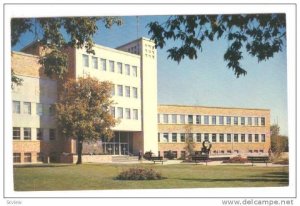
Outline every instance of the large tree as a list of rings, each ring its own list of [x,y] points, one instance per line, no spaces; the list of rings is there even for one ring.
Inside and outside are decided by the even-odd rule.
[[[247,52],[249,55],[257,58],[258,62],[271,58],[276,53],[280,52],[285,45],[286,31],[286,21],[285,14],[244,14],[242,15],[190,15],[170,16],[167,21],[160,23],[156,21],[148,24],[149,29],[149,34],[151,34],[151,39],[154,40],[157,47],[162,48],[167,45],[167,40],[173,40],[178,45],[168,49],[168,57],[175,61],[179,62],[186,57],[190,59],[196,59],[199,51],[202,51],[204,42],[211,41],[222,38],[228,41],[228,47],[224,55],[224,59],[227,63],[227,67],[233,70],[236,76],[246,75],[247,71],[243,67],[240,62],[244,56],[243,52]]]
[[[62,134],[64,136],[68,138],[76,138],[77,142],[77,151],[78,157],[77,164],[82,164],[82,145],[84,141],[93,142],[97,140],[102,136],[110,138],[113,134],[111,127],[115,126],[116,122],[115,118],[110,114],[110,106],[114,103],[111,99],[111,94],[112,84],[109,82],[101,82],[95,79],[89,77],[87,78],[80,78],[77,80],[72,79],[64,83],[58,99],[58,103],[55,104],[55,110],[58,127]]]
[[[271,139],[271,149],[274,155],[278,158],[283,152],[287,152],[288,150],[288,137],[286,136],[280,135],[280,127],[276,124],[272,125],[271,125],[270,129]]]
[[[122,25],[122,19],[118,17],[54,17],[52,18],[13,18],[11,21],[11,46],[15,46],[19,42],[22,35],[27,32],[31,32],[35,35],[40,46],[44,47],[45,50],[50,51],[44,56],[40,57],[40,62],[44,69],[46,75],[50,76],[55,75],[58,77],[62,77],[67,70],[67,57],[63,51],[65,47],[81,48],[85,48],[87,53],[94,53],[93,47],[94,43],[93,36],[98,30],[97,24],[102,22],[106,28],[111,28],[113,24]],[[22,80],[14,75],[12,70],[12,83],[18,85],[22,84]]]

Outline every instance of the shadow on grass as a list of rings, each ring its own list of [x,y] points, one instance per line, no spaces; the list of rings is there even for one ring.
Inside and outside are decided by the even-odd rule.
[[[74,164],[23,164],[21,165],[15,165],[12,167],[17,168],[40,168],[47,167],[45,168],[50,167],[65,167],[74,166]]]

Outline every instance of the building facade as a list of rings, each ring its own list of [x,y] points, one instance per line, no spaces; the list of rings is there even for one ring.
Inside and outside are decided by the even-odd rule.
[[[111,108],[112,115],[120,121],[114,128],[114,136],[111,140],[101,139],[93,145],[84,144],[83,153],[88,153],[112,155],[126,155],[131,154],[136,155],[140,152],[152,151],[156,155],[161,155],[170,150],[178,157],[185,155],[185,146],[183,134],[187,133],[187,126],[191,128],[189,134],[195,142],[196,152],[205,138],[213,143],[212,154],[241,153],[259,153],[266,152],[270,146],[269,124],[270,120],[270,110],[257,109],[220,108],[164,105],[157,106],[157,52],[153,42],[143,37],[114,49],[98,45],[94,47],[95,55],[88,54],[82,49],[69,48],[64,51],[68,56],[68,72],[64,80],[88,76],[96,78],[101,81],[110,81],[114,86],[112,93],[114,104]],[[57,101],[62,81],[45,76],[38,61],[40,55],[44,55],[45,51],[34,42],[19,52],[12,52],[12,69],[17,76],[23,79],[23,85],[12,88],[13,120],[13,153],[14,163],[57,162],[70,161],[64,157],[76,154],[76,140],[69,138],[62,138],[56,128],[53,106]],[[229,142],[229,133],[231,138]]]

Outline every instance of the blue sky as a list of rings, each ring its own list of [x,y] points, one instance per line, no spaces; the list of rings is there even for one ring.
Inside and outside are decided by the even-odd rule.
[[[242,66],[248,71],[247,75],[236,78],[233,71],[227,68],[223,58],[228,42],[222,39],[212,42],[206,42],[203,46],[203,52],[198,54],[198,58],[194,60],[185,59],[179,64],[167,58],[167,49],[173,46],[174,42],[169,41],[164,49],[158,49],[158,104],[180,104],[210,106],[257,108],[271,109],[271,124],[278,122],[281,129],[281,134],[288,135],[287,126],[288,121],[287,112],[287,85],[286,50],[275,55],[274,58],[258,63],[256,58],[249,57],[245,52]],[[137,22],[136,17],[124,17],[124,23],[121,27],[114,26],[110,29],[106,29],[99,25],[99,30],[94,38],[95,43],[110,47],[116,47],[133,40],[137,38]],[[143,36],[149,38],[147,24],[151,21],[157,21],[161,22],[166,20],[167,16],[139,16],[139,37]],[[20,43],[13,48],[13,50],[18,50],[34,40],[34,35],[30,33],[22,36]]]

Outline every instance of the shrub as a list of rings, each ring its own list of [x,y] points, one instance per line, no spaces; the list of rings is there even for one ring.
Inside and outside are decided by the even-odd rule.
[[[127,170],[120,173],[116,178],[116,179],[121,180],[157,180],[162,179],[162,178],[161,174],[152,169],[142,168],[131,168]]]
[[[170,150],[166,153],[165,158],[166,158],[170,160],[174,159],[175,157],[174,153]]]
[[[242,158],[241,156],[238,156],[234,157],[228,160],[224,160],[223,163],[247,163],[248,162],[247,158]]]
[[[153,154],[153,152],[149,151],[145,152],[145,154],[143,156],[144,159],[149,160],[150,160]]]

